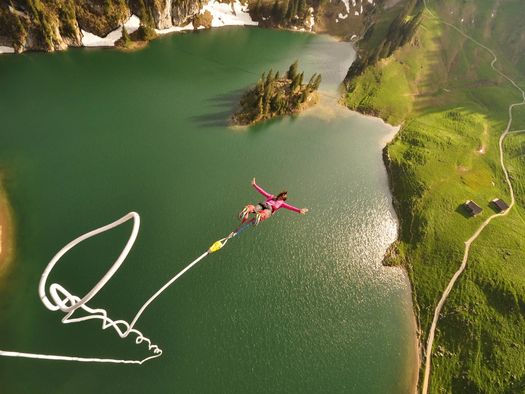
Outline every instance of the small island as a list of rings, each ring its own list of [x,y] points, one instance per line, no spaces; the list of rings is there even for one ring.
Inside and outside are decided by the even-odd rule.
[[[307,84],[303,84],[304,72],[298,73],[298,63],[296,60],[289,68],[285,75],[281,77],[278,70],[275,75],[271,69],[268,73],[263,73],[254,88],[247,91],[241,98],[239,111],[235,112],[232,118],[234,124],[239,125],[248,125],[282,115],[296,113],[309,107],[317,103],[318,99],[318,95],[317,91],[321,82],[321,74],[314,74]]]

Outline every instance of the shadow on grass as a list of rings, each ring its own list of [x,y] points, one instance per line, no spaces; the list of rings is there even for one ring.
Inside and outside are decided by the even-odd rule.
[[[465,218],[467,219],[471,219],[473,217],[470,213],[466,208],[464,204],[463,203],[459,205],[458,206],[455,211],[456,212],[460,214]]]

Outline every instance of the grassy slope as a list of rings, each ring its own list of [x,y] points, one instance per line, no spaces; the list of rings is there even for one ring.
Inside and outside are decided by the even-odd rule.
[[[488,203],[494,196],[510,200],[499,164],[497,142],[500,134],[507,124],[507,105],[520,100],[520,96],[489,68],[489,56],[457,33],[426,15],[424,21],[411,45],[397,51],[392,57],[369,69],[355,81],[356,89],[346,101],[350,107],[379,115],[393,123],[404,121],[403,129],[388,148],[391,164],[391,177],[401,223],[401,231],[397,257],[392,263],[405,264],[411,276],[424,343],[436,303],[454,271],[459,267],[466,240],[492,211]],[[505,145],[517,196],[517,207],[507,217],[496,219],[473,245],[468,267],[445,305],[437,330],[431,378],[431,392],[525,392],[525,206],[525,135],[510,136]],[[479,20],[467,26],[467,31],[493,49],[499,46],[490,37],[504,39],[520,28],[511,24],[515,15],[525,15],[525,2],[510,0],[491,18],[495,1],[447,1],[441,3],[439,13],[453,22]],[[499,66],[523,83],[525,78],[516,71],[523,62],[516,47],[509,45],[497,53],[503,59]],[[478,218],[466,218],[458,206],[467,199],[476,200],[484,210]],[[525,128],[525,107],[515,111],[515,129]],[[478,152],[484,146],[485,153]]]

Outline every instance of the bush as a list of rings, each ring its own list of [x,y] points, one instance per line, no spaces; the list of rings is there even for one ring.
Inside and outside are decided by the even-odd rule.
[[[156,38],[157,37],[157,33],[155,31],[152,27],[146,26],[141,24],[139,28],[136,33],[136,36],[138,40],[145,41],[150,41]]]

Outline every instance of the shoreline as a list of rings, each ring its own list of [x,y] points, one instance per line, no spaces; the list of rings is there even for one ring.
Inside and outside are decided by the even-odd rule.
[[[213,28],[229,26],[259,26],[259,22],[253,20],[249,14],[247,5],[243,5],[240,0],[236,0],[231,3],[222,3],[217,0],[211,0],[203,6],[198,13],[202,15],[207,11],[212,15],[212,20],[209,28]],[[122,30],[124,27],[128,34],[132,34],[139,29],[141,22],[138,16],[132,14],[128,20],[103,37],[98,36],[90,32],[80,29],[81,35],[81,43],[80,48],[112,48],[121,49],[115,43],[122,38]],[[206,29],[204,25],[195,28],[192,20],[184,26],[172,26],[165,29],[154,29],[158,37],[172,33],[176,33],[201,30]],[[13,47],[7,46],[0,46],[0,54],[18,54]],[[141,49],[147,45],[139,43],[140,47],[134,48],[134,50]],[[38,52],[38,50],[29,50],[22,52]],[[67,46],[62,50],[67,50],[71,46]]]
[[[7,272],[10,266],[14,256],[14,240],[13,235],[14,231],[13,216],[13,212],[8,200],[6,191],[2,185],[0,185],[0,278],[2,278]]]
[[[398,136],[403,124],[397,125],[392,125],[384,119],[380,117],[350,109],[339,101],[338,104],[343,106],[347,109],[361,116],[379,121],[390,128],[390,133],[381,140],[383,162],[387,175],[388,187],[391,197],[391,201],[397,223],[397,233],[396,238],[387,248],[384,253],[381,263],[383,267],[387,268],[400,269],[405,275],[409,289],[412,315],[410,320],[415,334],[414,338],[415,358],[416,366],[411,373],[410,382],[411,392],[417,394],[419,381],[419,373],[422,363],[421,330],[419,314],[419,307],[416,301],[414,289],[412,285],[412,274],[407,266],[403,264],[388,264],[388,260],[392,251],[395,251],[399,238],[401,223],[400,215],[397,209],[398,201],[396,198],[392,184],[392,177],[388,152],[388,147],[395,139]]]
[[[296,110],[288,112],[284,114],[277,115],[273,115],[268,117],[252,121],[248,123],[239,123],[235,116],[237,114],[235,113],[231,116],[229,120],[229,126],[233,128],[247,128],[266,121],[283,117],[290,116],[295,116],[299,115],[305,111],[317,105],[320,101],[320,96],[318,91],[313,91],[308,97],[307,101],[301,104]]]
[[[417,304],[413,286],[412,273],[406,264],[389,264],[388,261],[391,257],[392,252],[395,251],[400,237],[401,224],[401,217],[397,207],[399,203],[396,197],[393,186],[393,180],[388,152],[388,147],[396,138],[401,130],[403,123],[399,125],[392,125],[382,118],[368,113],[364,113],[351,109],[339,100],[337,104],[342,106],[348,110],[363,117],[373,119],[382,123],[390,128],[390,133],[383,138],[380,142],[382,149],[382,156],[383,162],[387,175],[388,188],[391,196],[391,201],[397,223],[397,233],[396,238],[387,248],[384,253],[381,263],[383,267],[387,268],[400,269],[405,275],[409,289],[412,308],[411,306],[412,313],[411,324],[415,333],[413,345],[415,349],[415,358],[416,364],[415,369],[411,372],[410,385],[412,393],[417,394],[419,381],[419,374],[422,364],[422,345],[421,340],[422,332],[420,322],[419,304]]]
[[[411,386],[414,394],[418,393],[419,373],[422,364],[421,329],[419,311],[419,306],[416,301],[412,278],[412,273],[405,264],[397,265],[389,265],[388,260],[392,251],[395,251],[400,237],[401,221],[401,217],[397,209],[399,203],[394,192],[393,185],[393,178],[391,173],[390,158],[388,152],[388,147],[395,139],[399,135],[402,125],[393,126],[380,117],[359,113],[363,116],[381,120],[386,125],[391,127],[392,133],[383,140],[382,156],[385,169],[387,173],[388,186],[391,196],[391,201],[395,214],[397,222],[397,234],[396,238],[385,251],[382,262],[383,267],[397,268],[401,269],[405,273],[410,292],[412,316],[411,322],[415,333],[415,342],[413,345],[416,351],[416,367],[412,374],[411,380],[412,382]]]

